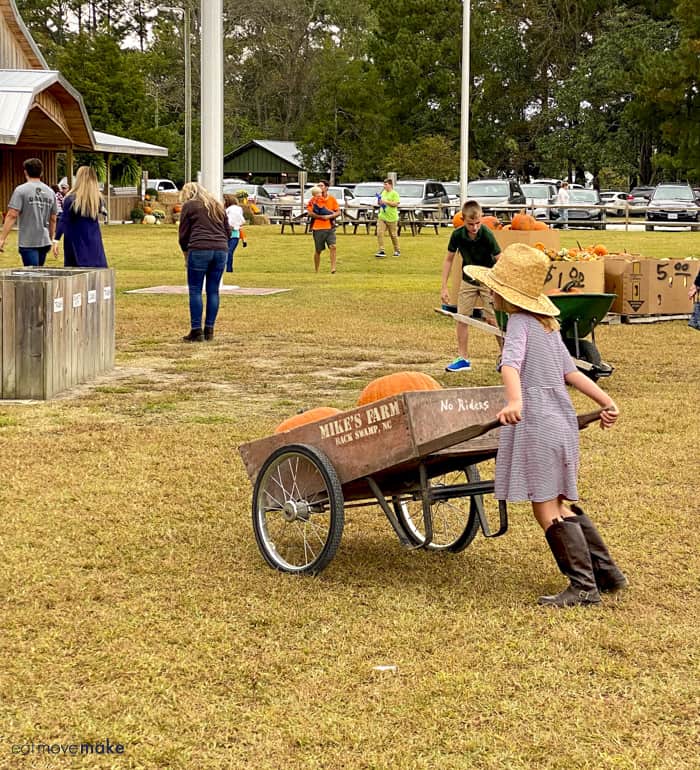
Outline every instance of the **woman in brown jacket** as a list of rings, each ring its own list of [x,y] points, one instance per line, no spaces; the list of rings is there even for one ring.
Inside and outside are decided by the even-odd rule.
[[[219,287],[226,265],[229,232],[224,206],[197,182],[190,182],[184,185],[180,195],[183,205],[179,226],[179,245],[185,257],[189,291],[189,302],[191,321],[191,331],[182,339],[186,342],[199,342],[213,339],[215,323],[219,307]],[[203,313],[202,290],[206,278],[206,310],[204,330],[202,330],[202,317]]]

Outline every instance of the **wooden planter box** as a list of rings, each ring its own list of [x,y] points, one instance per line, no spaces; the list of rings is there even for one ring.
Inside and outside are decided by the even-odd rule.
[[[91,379],[114,366],[114,269],[44,268],[0,269],[0,397],[4,399],[49,399],[66,389]]]

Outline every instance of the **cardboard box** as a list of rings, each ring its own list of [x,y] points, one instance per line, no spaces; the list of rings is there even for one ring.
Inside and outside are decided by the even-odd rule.
[[[560,248],[560,235],[558,230],[548,229],[549,230],[531,231],[507,230],[498,230],[493,233],[502,250],[513,243],[524,243],[531,246],[538,242],[544,244],[545,247],[557,250]]]
[[[603,260],[581,261],[552,261],[548,271],[543,291],[561,290],[565,286],[572,283],[575,288],[585,292],[596,293],[603,293],[605,289],[605,268]]]
[[[624,315],[671,315],[691,313],[693,303],[688,297],[688,292],[700,267],[700,260],[694,259],[661,260],[642,257],[624,257],[612,255],[605,258],[604,262],[606,291],[618,295],[610,311]]]

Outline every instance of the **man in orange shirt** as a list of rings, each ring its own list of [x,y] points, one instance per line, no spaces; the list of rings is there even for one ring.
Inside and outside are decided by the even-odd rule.
[[[329,250],[331,273],[336,273],[336,237],[335,220],[340,214],[338,202],[334,197],[328,194],[328,182],[322,181],[317,184],[321,191],[321,195],[310,200],[307,205],[307,212],[312,221],[311,227],[315,247],[314,260],[315,272],[319,272],[321,253],[327,246]],[[314,201],[317,209],[329,210],[329,214],[314,213]]]

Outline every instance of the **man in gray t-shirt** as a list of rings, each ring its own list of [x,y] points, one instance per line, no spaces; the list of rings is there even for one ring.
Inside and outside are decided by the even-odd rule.
[[[55,194],[40,178],[43,171],[43,164],[39,158],[30,158],[23,163],[26,181],[15,188],[10,199],[0,240],[0,251],[2,251],[8,234],[17,221],[19,230],[18,243],[19,251],[25,266],[43,266],[55,233],[57,213],[57,204]]]

